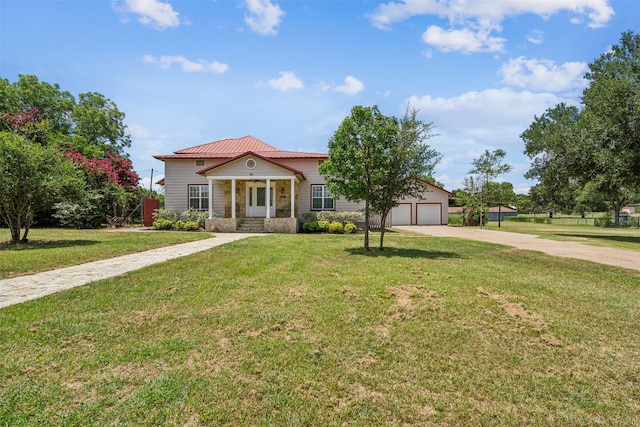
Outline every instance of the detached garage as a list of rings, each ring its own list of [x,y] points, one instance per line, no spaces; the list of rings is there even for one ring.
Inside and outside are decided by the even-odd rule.
[[[448,222],[448,205],[449,197],[452,193],[424,181],[424,184],[427,190],[424,194],[425,197],[421,199],[416,198],[404,199],[400,201],[398,206],[392,209],[391,214],[391,226],[412,225],[446,225]]]

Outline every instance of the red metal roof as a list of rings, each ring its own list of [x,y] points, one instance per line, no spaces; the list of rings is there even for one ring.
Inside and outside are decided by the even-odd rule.
[[[278,158],[282,159],[291,158],[325,158],[328,156],[323,153],[315,153],[292,151],[282,151],[252,136],[248,135],[241,138],[229,138],[200,145],[176,151],[172,154],[166,155],[157,155],[153,157],[160,160],[173,159],[211,159],[234,158],[244,153],[251,152],[266,158]]]

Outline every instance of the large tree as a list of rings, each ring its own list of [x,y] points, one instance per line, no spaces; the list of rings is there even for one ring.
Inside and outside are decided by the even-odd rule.
[[[512,170],[512,165],[503,163],[506,153],[503,149],[498,149],[493,151],[486,150],[480,157],[472,161],[473,168],[468,173],[475,174],[479,177],[476,181],[480,188],[480,226],[483,227],[483,203],[485,200],[490,201],[488,197],[491,181],[501,174],[506,173]]]
[[[622,35],[620,42],[589,65],[589,70],[584,77],[590,82],[583,92],[581,110],[561,104],[547,111],[543,116],[534,118],[534,122],[521,136],[525,143],[525,153],[534,161],[526,177],[538,178],[544,194],[551,201],[559,195],[566,200],[569,193],[577,194],[579,189],[588,186],[592,192],[596,192],[607,198],[615,215],[615,223],[619,224],[620,209],[640,188],[640,133],[640,35],[625,31]]]
[[[30,141],[22,135],[8,132],[0,132],[0,216],[9,227],[12,243],[27,242],[29,230],[35,214],[51,207],[56,201],[72,192],[80,191],[83,183],[70,161],[64,159],[62,155],[51,148]],[[25,233],[20,235],[23,228]]]
[[[377,106],[369,107],[355,106],[329,141],[329,150],[328,159],[322,163],[319,169],[324,176],[333,196],[341,196],[352,202],[365,202],[365,215],[364,248],[369,251],[369,235],[370,215],[372,210],[381,214],[385,218],[391,208],[397,205],[397,201],[407,196],[417,194],[421,185],[420,179],[431,174],[433,163],[439,155],[423,142],[431,136],[431,125],[417,120],[415,111],[408,112],[402,120],[382,114]],[[383,234],[380,243],[381,249],[383,244]]]
[[[84,192],[73,200],[58,198],[56,202],[63,202],[95,213],[93,220],[87,220],[82,227],[99,226],[122,212],[137,184],[138,178],[124,150],[131,145],[131,141],[124,124],[124,115],[111,100],[96,92],[80,94],[77,102],[73,95],[61,90],[59,86],[39,81],[37,77],[20,75],[18,81],[12,83],[0,77],[0,130],[19,136],[27,142],[49,149],[45,151],[25,145],[34,156],[54,153],[56,158],[66,153],[66,164],[75,164],[84,178]],[[53,215],[52,204],[48,200],[35,208],[29,208],[28,226],[33,220],[33,215],[38,213],[40,220],[48,220],[52,217],[56,218],[63,224],[70,224],[62,219],[69,210],[53,209],[58,211]],[[13,224],[25,224],[24,220],[12,220]],[[39,177],[45,179],[47,175],[36,175],[28,179]],[[88,215],[80,215],[80,219],[87,219]],[[14,216],[19,214],[14,210]]]
[[[0,78],[0,116],[8,115],[12,117],[34,111],[49,123],[47,138],[36,141],[44,145],[54,144],[65,150],[72,149],[90,157],[105,158],[109,152],[126,155],[124,150],[132,145],[124,120],[125,116],[113,101],[96,92],[80,93],[77,101],[71,93],[61,90],[59,85],[42,82],[34,75],[20,75],[16,82],[11,83],[6,79]],[[0,131],[13,131],[14,126],[4,118],[0,118]]]

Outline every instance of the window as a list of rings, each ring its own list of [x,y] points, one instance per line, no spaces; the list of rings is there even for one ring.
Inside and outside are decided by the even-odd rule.
[[[204,166],[204,160],[197,160],[196,159],[195,164],[197,167]]]
[[[254,169],[256,166],[256,161],[252,158],[250,158],[246,160],[245,164],[248,169]]]
[[[334,200],[331,196],[329,189],[326,185],[311,185],[312,195],[312,210],[334,210]]]
[[[208,210],[209,190],[207,185],[189,185],[189,209],[194,210]]]

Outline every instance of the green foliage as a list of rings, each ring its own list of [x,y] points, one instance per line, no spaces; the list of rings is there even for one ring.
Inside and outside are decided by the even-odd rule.
[[[169,230],[174,229],[174,222],[166,219],[157,219],[153,222],[153,226],[155,229],[162,230]]]
[[[57,200],[62,200],[77,193],[82,186],[82,182],[73,166],[58,153],[52,149],[29,141],[21,135],[5,132],[0,132],[0,216],[10,229],[11,238],[14,243],[21,241],[26,242],[29,230],[35,214],[40,211],[51,208]],[[20,236],[23,227],[25,233]]]
[[[590,83],[583,91],[582,110],[562,104],[550,109],[540,117],[535,117],[533,123],[521,136],[526,146],[525,152],[532,160],[532,166],[526,177],[539,179],[541,192],[550,203],[558,203],[558,198],[566,199],[580,193],[582,188],[590,187],[589,191],[601,193],[610,203],[614,216],[614,224],[618,224],[621,207],[640,191],[640,138],[640,86],[640,36],[630,31],[623,33],[619,43],[591,63],[585,77]],[[583,209],[592,204],[583,198],[580,202]]]
[[[102,194],[95,192],[88,192],[83,200],[78,203],[68,201],[56,203],[53,207],[54,211],[53,216],[63,228],[89,229],[93,229],[101,227],[104,223],[105,218],[99,207],[101,203]]]
[[[348,223],[344,225],[344,232],[346,233],[353,234],[357,232],[358,230],[357,226],[353,223]]]
[[[319,231],[319,228],[318,221],[311,221],[309,222],[305,222],[302,227],[304,232],[309,233],[314,233]]]
[[[195,222],[199,228],[205,228],[205,221],[208,217],[208,213],[202,211],[188,210],[183,211],[159,209],[153,213],[153,218],[156,220],[160,219],[164,219],[174,223],[181,221],[185,223],[191,222]]]
[[[329,232],[335,234],[343,234],[344,232],[344,227],[342,223],[337,221],[336,221],[329,223]]]
[[[314,212],[304,212],[300,217],[300,221],[303,223],[311,222],[319,220],[318,219],[317,214]]]
[[[317,231],[320,232],[329,232],[330,222],[325,220],[321,220],[317,222]]]
[[[439,159],[438,153],[423,142],[432,136],[432,123],[425,123],[417,119],[415,111],[407,111],[403,119],[382,115],[377,106],[369,107],[355,106],[344,120],[329,141],[329,156],[320,166],[318,171],[325,176],[325,180],[333,195],[343,197],[352,202],[365,202],[364,219],[365,224],[364,243],[365,250],[369,250],[369,217],[372,209],[384,216],[404,197],[419,194],[423,189],[422,177],[430,176],[433,168]],[[384,231],[380,240],[380,248],[383,246]]]
[[[177,231],[199,231],[200,229],[198,222],[194,221],[185,221],[179,220],[175,222],[174,226]]]
[[[448,214],[448,224],[451,225],[462,225],[463,221],[463,218],[461,214]]]
[[[348,223],[354,223],[360,222],[364,220],[364,213],[356,211],[350,212],[323,211],[318,213],[317,214],[317,219],[332,222],[338,221],[344,225]]]

